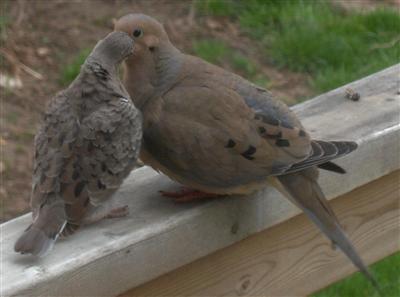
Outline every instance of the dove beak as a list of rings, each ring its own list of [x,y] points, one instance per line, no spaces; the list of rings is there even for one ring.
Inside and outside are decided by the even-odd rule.
[[[135,42],[132,38],[132,46],[130,46],[126,54],[125,53],[125,58],[127,58],[132,55],[133,55],[133,54],[135,50],[135,45],[136,47]]]

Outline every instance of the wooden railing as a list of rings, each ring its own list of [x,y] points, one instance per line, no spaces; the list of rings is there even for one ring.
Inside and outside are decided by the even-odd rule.
[[[13,242],[30,222],[30,214],[22,216],[1,225],[1,296],[115,296],[121,294],[125,296],[184,296],[244,296],[248,295],[295,296],[306,295],[354,272],[355,268],[341,252],[333,250],[329,241],[298,210],[271,187],[248,197],[222,198],[203,203],[175,204],[159,195],[158,190],[170,190],[180,186],[147,167],[133,171],[117,194],[117,198],[130,206],[130,216],[120,219],[106,220],[82,229],[72,237],[59,241],[49,256],[38,259],[13,253]],[[293,107],[314,138],[334,140],[356,140],[360,148],[337,162],[349,172],[345,175],[321,172],[321,184],[333,207],[350,238],[367,263],[372,263],[400,249],[399,201],[400,195],[400,64]],[[345,91],[349,87],[362,96],[358,102],[345,99]]]

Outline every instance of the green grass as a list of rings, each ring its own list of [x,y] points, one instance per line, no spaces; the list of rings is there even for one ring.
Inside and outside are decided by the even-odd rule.
[[[6,3],[1,3],[0,6],[0,11],[1,9],[0,16],[0,43],[3,43],[7,38],[7,28],[10,23],[10,20],[7,14],[6,13]]]
[[[239,53],[234,53],[231,57],[231,63],[232,65],[237,71],[245,73],[246,76],[252,78],[257,76],[258,70],[255,64],[247,58],[241,54]]]
[[[16,135],[15,136],[15,140],[26,143],[31,143],[35,136],[35,131],[24,131],[22,132],[21,132]]]
[[[79,74],[81,65],[82,65],[89,54],[91,50],[89,49],[82,49],[78,54],[72,61],[71,63],[64,65],[61,71],[60,79],[60,83],[64,86],[67,85],[73,81],[76,77]]]
[[[312,295],[314,297],[368,297],[395,297],[400,296],[400,252],[398,252],[393,255],[386,258],[378,262],[371,266],[371,269],[381,286],[382,292],[381,296],[377,292],[361,273],[358,272],[353,275],[326,288]]]
[[[227,45],[223,42],[218,40],[208,39],[204,39],[202,40],[198,40],[193,43],[193,51],[195,55],[200,57],[209,62],[217,65],[221,65],[225,62],[229,64],[233,69],[237,73],[248,79],[253,82],[266,87],[269,81],[268,78],[261,74],[258,68],[255,63],[245,56],[239,52],[233,49]]]
[[[366,13],[346,12],[330,5],[330,1],[318,1],[294,0],[290,1],[268,0],[254,0],[242,1],[206,0],[199,7],[202,11],[211,14],[228,16],[237,20],[245,32],[261,42],[265,49],[265,54],[279,67],[284,67],[293,71],[308,73],[312,76],[311,84],[317,92],[324,92],[365,76],[392,65],[398,63],[400,59],[400,13],[392,9],[383,7]],[[232,10],[237,12],[235,17],[231,12]]]
[[[227,0],[223,1],[219,0],[196,0],[196,5],[198,8],[200,12],[205,12],[220,16],[234,15],[236,7],[233,5],[233,1]]]
[[[17,124],[19,119],[19,115],[18,113],[13,111],[8,111],[10,112],[5,113],[5,115],[4,115],[7,122],[13,124],[13,125]]]
[[[223,42],[215,40],[197,40],[199,41],[194,41],[193,46],[193,50],[197,56],[201,57],[202,58],[211,63],[221,63],[223,59],[228,53],[232,49],[228,49],[228,47]]]
[[[1,42],[5,41],[7,37],[7,27],[9,23],[9,20],[7,16],[5,15],[0,15],[0,38]]]

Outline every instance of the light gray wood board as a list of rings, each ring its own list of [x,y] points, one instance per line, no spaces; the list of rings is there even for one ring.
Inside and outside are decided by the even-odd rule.
[[[207,202],[178,205],[159,195],[158,190],[176,189],[178,185],[147,167],[133,171],[115,197],[122,204],[129,204],[130,216],[120,219],[106,220],[82,229],[72,237],[58,242],[50,255],[40,259],[14,254],[13,245],[17,237],[30,222],[30,215],[21,216],[0,226],[1,244],[1,296],[17,295],[42,296],[64,295],[73,296],[111,296],[116,295],[176,268],[240,240],[254,233],[279,223],[300,212],[270,187],[250,197],[231,197]],[[345,86],[295,107],[305,126],[315,138],[356,140],[360,145],[359,150],[337,161],[349,171],[346,175],[321,173],[321,185],[329,198],[338,196],[399,168],[400,134],[399,116],[400,112],[399,80],[400,64],[351,84],[349,86],[362,95],[358,103],[344,98]]]

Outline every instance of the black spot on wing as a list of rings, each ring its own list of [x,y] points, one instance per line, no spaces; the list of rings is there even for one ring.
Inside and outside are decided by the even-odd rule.
[[[80,182],[76,185],[74,189],[74,193],[75,197],[79,197],[83,190],[86,184],[86,182],[84,181],[82,181]]]
[[[98,78],[102,80],[106,80],[108,79],[110,75],[108,71],[99,64],[96,63],[96,65],[94,65],[93,70],[95,74]]]
[[[260,134],[264,134],[266,131],[267,130],[263,127],[258,127],[258,131]]]
[[[105,133],[104,136],[104,140],[108,142],[111,142],[112,141],[112,137],[111,133]]]
[[[99,190],[103,190],[106,189],[106,186],[99,180],[97,180],[97,185]]]
[[[280,121],[277,119],[272,117],[268,117],[261,115],[261,118],[264,123],[274,126],[278,126],[280,125]]]
[[[244,152],[241,155],[245,158],[249,160],[253,160],[255,158],[252,155],[256,152],[256,148],[254,146],[250,145],[248,149]]]
[[[286,139],[277,139],[275,143],[278,147],[289,147],[290,145],[289,141]]]
[[[305,137],[306,136],[306,132],[304,130],[300,129],[299,134],[300,137]]]
[[[66,133],[61,133],[58,138],[59,145],[62,145],[65,139],[66,135]]]
[[[87,146],[87,152],[89,153],[93,152],[94,148],[94,146],[92,142],[93,141],[89,141],[88,145]]]
[[[79,170],[76,169],[73,171],[72,178],[74,181],[78,179],[80,176]]]
[[[227,148],[232,148],[236,145],[235,141],[234,141],[231,139],[230,138],[225,146]]]
[[[82,90],[81,93],[81,97],[84,98],[90,96],[92,92],[86,90]]]

